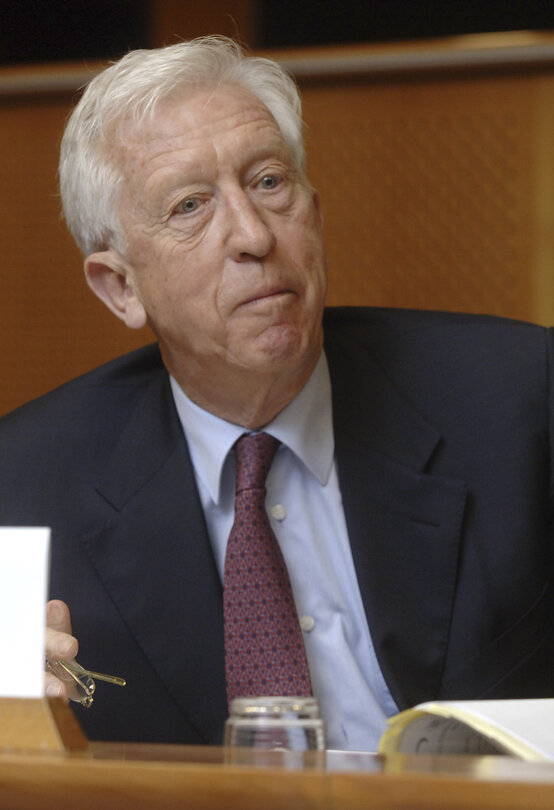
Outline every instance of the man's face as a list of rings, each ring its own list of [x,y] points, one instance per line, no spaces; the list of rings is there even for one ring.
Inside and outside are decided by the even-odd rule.
[[[153,121],[144,123],[136,133],[129,125],[123,130],[118,157],[124,176],[118,211],[126,241],[125,264],[130,286],[158,338],[169,370],[186,385],[186,374],[200,368],[207,372],[230,366],[245,371],[265,370],[278,372],[283,365],[313,367],[322,341],[321,320],[326,288],[326,268],[319,211],[313,191],[295,165],[279,129],[266,107],[252,94],[234,85],[201,89],[184,101],[178,94],[159,105]]]

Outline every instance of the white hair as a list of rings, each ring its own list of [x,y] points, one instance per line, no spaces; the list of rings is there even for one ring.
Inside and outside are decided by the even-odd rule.
[[[302,130],[301,103],[295,83],[280,65],[270,59],[247,56],[238,44],[225,37],[209,36],[158,49],[132,51],[91,80],[70,117],[62,140],[59,169],[60,187],[65,220],[76,242],[85,255],[113,246],[123,250],[123,239],[117,214],[118,188],[121,182],[120,170],[109,154],[108,132],[113,132],[114,125],[131,116],[138,124],[146,114],[152,114],[158,102],[184,87],[196,88],[203,85],[236,84],[253,93],[272,113],[298,167],[303,171],[305,158]]]

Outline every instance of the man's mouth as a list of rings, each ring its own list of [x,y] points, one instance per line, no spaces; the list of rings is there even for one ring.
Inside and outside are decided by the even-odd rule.
[[[291,294],[292,290],[285,288],[272,288],[270,289],[258,291],[243,302],[244,305],[253,305]]]

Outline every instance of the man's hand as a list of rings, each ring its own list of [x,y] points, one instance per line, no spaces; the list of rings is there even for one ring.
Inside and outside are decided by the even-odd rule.
[[[47,603],[46,652],[46,659],[53,661],[58,659],[69,660],[76,658],[78,650],[78,640],[71,635],[71,626],[70,613],[66,604],[59,600],[52,600]],[[50,672],[45,672],[45,691],[47,697],[60,697],[68,701],[67,684]]]

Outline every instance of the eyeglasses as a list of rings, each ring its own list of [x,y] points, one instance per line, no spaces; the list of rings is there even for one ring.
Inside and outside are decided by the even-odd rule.
[[[89,709],[93,702],[93,696],[96,688],[95,679],[120,686],[126,686],[126,680],[119,677],[88,670],[84,668],[74,660],[68,661],[59,659],[53,660],[46,659],[46,668],[66,684],[70,700],[77,702]]]

